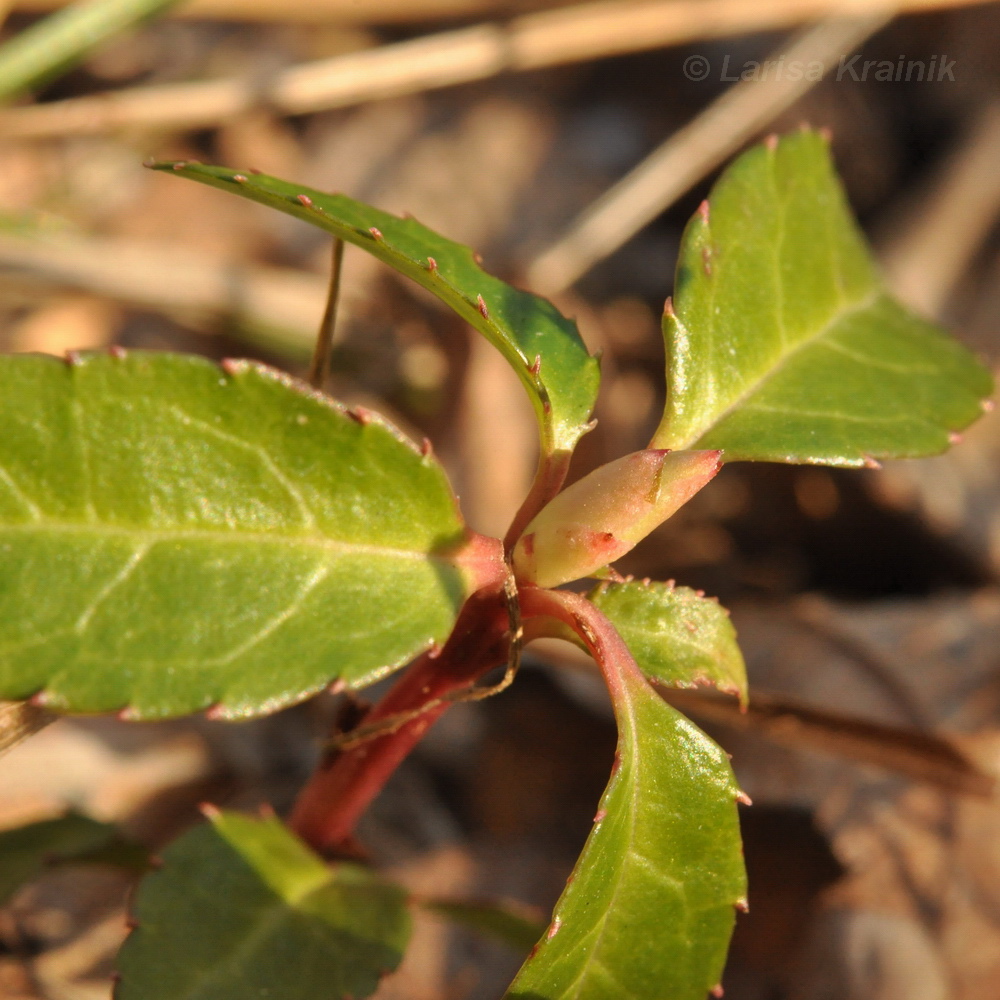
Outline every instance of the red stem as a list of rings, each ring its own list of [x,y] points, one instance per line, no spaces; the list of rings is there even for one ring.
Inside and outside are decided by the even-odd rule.
[[[543,589],[528,585],[518,590],[522,617],[530,627],[532,619],[545,618],[553,619],[570,628],[580,637],[601,669],[610,691],[613,703],[618,706],[625,695],[625,685],[629,680],[644,683],[644,679],[630,651],[614,626],[600,610],[584,597],[569,591]]]
[[[504,539],[504,551],[509,555],[529,523],[544,506],[560,492],[567,475],[572,453],[561,451],[550,455],[541,455],[535,478],[529,492],[513,520]]]
[[[321,764],[300,795],[290,819],[290,826],[309,844],[319,850],[335,848],[350,836],[358,820],[395,770],[451,703],[441,702],[389,732],[343,750]],[[412,712],[474,682],[490,670],[507,661],[510,639],[502,581],[486,586],[469,598],[444,649],[421,655],[382,700],[362,721],[363,726]]]

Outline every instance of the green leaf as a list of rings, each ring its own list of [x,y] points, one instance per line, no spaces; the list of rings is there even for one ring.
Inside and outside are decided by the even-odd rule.
[[[528,952],[544,930],[544,926],[528,914],[529,908],[502,902],[463,901],[440,899],[425,899],[420,901],[423,907],[461,925],[488,935],[518,951]]]
[[[505,356],[525,386],[539,419],[543,453],[570,452],[587,429],[599,383],[598,359],[590,356],[573,322],[560,314],[549,301],[515,288],[481,270],[471,250],[439,235],[412,218],[399,218],[339,194],[329,194],[267,176],[185,161],[154,164],[155,169],[171,171],[272,207],[310,223],[360,247],[433,293],[487,338]],[[536,358],[541,358],[540,370],[533,369]]]
[[[89,863],[95,861],[117,863],[112,848],[123,844],[116,828],[112,825],[99,822],[77,813],[70,813],[62,817],[38,822],[0,832],[0,905],[5,904],[21,886],[31,881],[43,872],[48,865],[78,861]]]
[[[221,813],[181,837],[164,853],[162,869],[147,877],[139,887],[134,910],[136,926],[119,955],[120,978],[115,1000],[246,1000],[266,997],[283,1000],[340,1000],[351,995],[358,1000],[373,993],[382,974],[398,966],[411,929],[404,891],[351,864],[329,868],[276,819],[255,820],[235,813]]]
[[[468,536],[440,465],[367,412],[352,418],[341,406],[276,371],[251,362],[227,363],[223,368],[198,357],[136,352],[126,356],[86,355],[71,362],[31,355],[0,357],[0,697],[23,699],[41,691],[45,706],[64,712],[105,712],[124,708],[133,719],[172,716],[210,707],[226,718],[266,713],[314,693],[335,679],[360,688],[447,636],[463,600],[500,544]]]
[[[726,449],[725,460],[759,460],[861,467],[877,459],[935,454],[948,448],[949,435],[975,420],[994,385],[988,371],[942,330],[908,313],[885,292],[838,180],[823,136],[806,130],[749,150],[726,171],[684,233],[673,303],[664,316],[669,394],[663,420],[654,438],[654,447]]]
[[[734,920],[734,907],[744,899],[746,888],[735,799],[739,792],[724,751],[659,697],[635,669],[623,673],[621,690],[613,695],[620,736],[616,766],[602,799],[590,837],[556,909],[549,930],[506,994],[512,1000],[631,1000],[701,1000],[719,981]]]
[[[717,602],[685,587],[676,587],[671,583],[633,581],[625,583],[602,582],[587,597],[610,620],[625,642],[641,670],[648,678],[668,686],[684,688],[707,685],[735,694],[745,703],[747,696],[747,682],[745,665],[728,611]]]

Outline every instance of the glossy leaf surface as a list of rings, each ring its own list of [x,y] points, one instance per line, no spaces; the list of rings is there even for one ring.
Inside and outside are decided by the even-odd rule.
[[[549,301],[517,289],[483,271],[469,248],[441,236],[412,218],[400,218],[339,194],[329,194],[264,175],[182,161],[154,165],[281,210],[361,247],[433,293],[493,343],[509,361],[528,392],[540,424],[543,452],[570,452],[586,430],[599,385],[599,367],[582,342],[574,322],[561,315]],[[536,357],[541,359],[539,369],[534,368]]]
[[[610,667],[618,676],[611,684],[619,735],[616,765],[596,815],[594,827],[536,953],[527,961],[508,993],[509,1000],[651,1000],[701,1000],[719,982],[734,921],[734,907],[745,897],[746,887],[735,798],[739,792],[725,753],[654,692],[618,640],[623,655]]]
[[[803,131],[749,150],[726,171],[687,228],[678,265],[673,306],[664,316],[669,394],[663,421],[654,438],[654,448],[724,448],[726,461],[745,459],[860,466],[876,458],[919,456],[945,451],[950,433],[963,429],[981,413],[981,400],[992,392],[992,378],[973,356],[939,328],[908,313],[885,292],[837,178],[823,136]]]
[[[46,706],[67,712],[106,712],[126,707],[131,718],[166,717],[214,706],[223,717],[264,713],[301,699],[336,679],[359,688],[447,636],[464,596],[473,586],[485,542],[470,545],[443,471],[380,419],[354,419],[332,401],[274,371],[247,361],[220,367],[197,357],[133,352],[126,357],[90,354],[72,364],[42,356],[7,356],[0,366],[0,697],[25,698],[43,690]]]
[[[0,832],[0,905],[4,905],[19,888],[42,873],[47,865],[87,858],[121,841],[114,825],[99,822],[77,813],[71,813],[62,817],[38,822]]]
[[[670,583],[633,581],[626,583],[602,583],[587,596],[613,624],[625,642],[641,670],[648,678],[668,686],[685,688],[706,685],[736,694],[745,702],[747,695],[747,682],[745,665],[728,612],[718,602],[701,596],[689,588],[677,587]]]
[[[184,835],[165,852],[163,868],[147,877],[140,886],[134,908],[136,927],[119,954],[120,979],[115,1000],[245,1000],[264,996],[289,1000],[339,1000],[350,995],[358,1000],[373,993],[382,974],[398,966],[409,935],[410,922],[405,893],[356,866],[328,867],[276,819],[255,820],[235,813],[223,813]]]

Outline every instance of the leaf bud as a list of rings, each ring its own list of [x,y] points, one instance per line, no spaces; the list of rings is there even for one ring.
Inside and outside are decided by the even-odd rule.
[[[560,493],[530,522],[513,550],[513,566],[517,581],[551,588],[592,574],[625,554],[687,501],[714,477],[721,466],[721,451],[676,451],[652,449],[633,453],[598,468]]]

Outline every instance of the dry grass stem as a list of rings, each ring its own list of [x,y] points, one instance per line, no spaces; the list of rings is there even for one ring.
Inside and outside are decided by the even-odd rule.
[[[268,82],[241,77],[194,83],[143,87],[7,110],[0,114],[0,136],[27,137],[97,133],[120,128],[149,127],[207,127],[262,104],[285,114],[300,114],[341,107],[489,78],[504,72],[525,71],[689,42],[697,39],[784,28],[830,15],[872,15],[870,11],[925,10],[981,4],[984,0],[812,0],[773,0],[751,4],[743,0],[643,0],[636,2],[607,1],[524,15],[507,21],[448,31],[302,65],[276,73]]]
[[[26,702],[16,702],[0,701],[0,755],[16,746],[25,739],[54,721],[57,717],[43,709]]]
[[[1000,100],[985,107],[962,144],[955,149],[919,202],[919,209],[901,227],[901,232],[882,252],[883,263],[890,285],[903,301],[930,316],[939,316],[996,222],[1000,212]]]
[[[504,0],[363,0],[267,0],[186,0],[173,14],[182,18],[243,21],[358,24],[424,21],[486,15],[508,7]],[[44,12],[67,6],[69,0],[13,0],[12,8],[26,12]]]
[[[796,80],[787,75],[777,79],[748,80],[735,84],[686,126],[673,134],[641,163],[592,204],[575,221],[564,236],[535,259],[526,272],[529,286],[543,294],[554,295],[570,287],[599,261],[613,253],[718,165],[797,101],[816,83],[804,77]],[[831,20],[811,28],[769,58],[805,64],[815,61],[827,65],[863,42],[890,19],[884,14],[857,20]]]
[[[317,389],[322,390],[329,377],[341,285],[344,242],[338,238],[334,238],[331,251],[331,269],[325,309],[321,320],[308,376],[310,384]]]
[[[0,268],[22,279],[89,291],[136,305],[197,317],[224,317],[242,328],[248,339],[293,358],[309,359],[326,296],[326,282],[321,277],[293,270],[236,263],[196,251],[175,248],[156,243],[101,237],[62,236],[47,238],[29,238],[4,235],[0,237]]]

